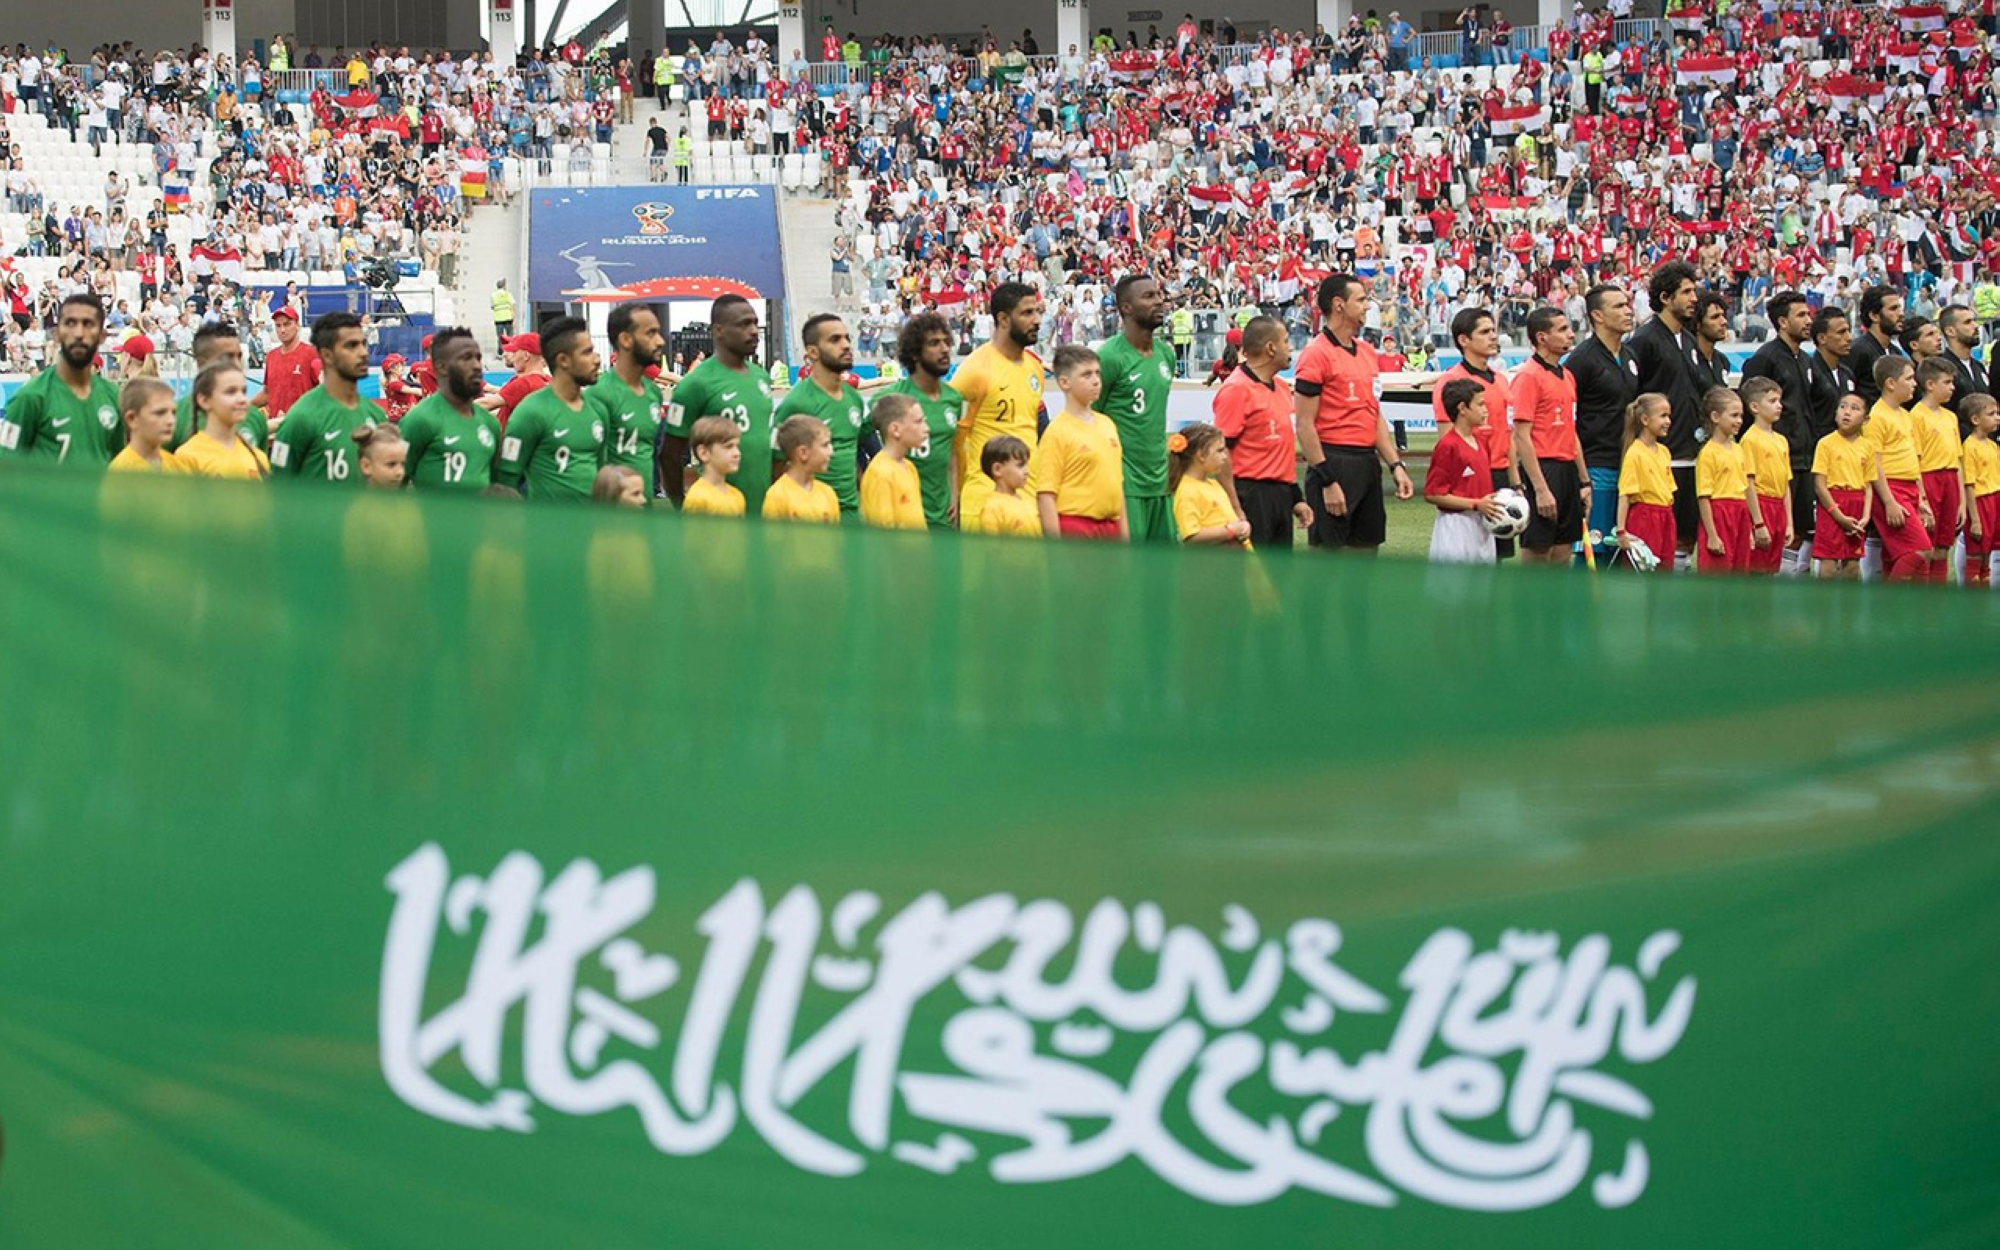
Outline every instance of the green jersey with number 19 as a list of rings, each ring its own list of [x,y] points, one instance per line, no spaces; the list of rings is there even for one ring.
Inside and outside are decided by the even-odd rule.
[[[964,414],[964,399],[951,385],[940,383],[940,396],[935,400],[925,396],[912,378],[903,378],[881,393],[907,395],[916,400],[925,415],[927,440],[909,453],[919,472],[922,501],[927,524],[932,528],[943,528],[949,525],[951,459],[957,427]]]
[[[1141,352],[1121,333],[1107,340],[1098,350],[1104,386],[1096,410],[1110,416],[1117,427],[1123,450],[1124,490],[1127,495],[1139,497],[1167,496],[1166,427],[1169,395],[1177,364],[1174,350],[1166,338],[1156,335],[1150,355]]]
[[[661,390],[651,379],[642,378],[640,392],[634,392],[615,371],[606,368],[584,395],[605,423],[603,464],[628,467],[639,473],[646,484],[648,497],[655,493],[655,454],[663,413],[663,402]]]
[[[119,410],[117,389],[99,374],[92,373],[88,397],[79,398],[52,368],[37,375],[13,394],[0,417],[0,454],[44,459],[60,464],[104,469],[125,445],[125,426]]]
[[[834,489],[843,513],[857,513],[859,506],[857,460],[857,447],[863,433],[864,402],[859,392],[843,382],[840,396],[831,396],[808,378],[793,387],[774,413],[774,427],[794,415],[808,415],[827,425],[831,433],[833,451],[827,470],[817,478]]]
[[[469,416],[458,413],[440,392],[423,400],[404,417],[399,427],[408,445],[407,459],[409,480],[415,487],[478,491],[490,486],[492,465],[498,449],[500,425],[491,412],[475,406]]]
[[[377,403],[362,397],[351,410],[337,402],[321,385],[313,388],[295,402],[271,440],[269,454],[274,476],[333,482],[358,480],[358,451],[350,435],[358,426],[373,426],[386,420],[384,411]]]
[[[587,502],[603,456],[605,427],[600,406],[581,399],[576,410],[566,405],[551,386],[543,386],[521,401],[514,409],[502,439],[500,454],[493,478],[502,485],[518,486],[525,480],[529,499]]]
[[[747,515],[760,516],[762,501],[772,481],[773,403],[769,378],[759,369],[731,370],[713,356],[693,368],[675,387],[668,409],[668,433],[687,438],[696,420],[711,416],[724,417],[736,425],[741,434],[741,459],[739,471],[728,479],[745,497]]]

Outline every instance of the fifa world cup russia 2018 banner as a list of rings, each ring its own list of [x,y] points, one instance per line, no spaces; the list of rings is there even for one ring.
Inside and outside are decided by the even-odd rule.
[[[8,709],[0,821],[0,1247],[321,1247],[1800,1246],[1992,1245],[2000,1233],[1995,1034],[2000,1027],[2000,670],[1994,597],[1921,588],[1582,574],[866,532],[343,491],[38,474],[0,473],[0,705]]]
[[[709,300],[728,293],[772,301],[784,297],[781,246],[775,188],[767,186],[638,186],[591,188],[550,188],[534,192],[530,205],[530,298],[538,302],[623,302],[629,300]]]

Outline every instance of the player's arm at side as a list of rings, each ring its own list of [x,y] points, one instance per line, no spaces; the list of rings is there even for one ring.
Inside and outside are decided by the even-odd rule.
[[[474,406],[475,417],[484,425],[489,435],[492,452],[485,460],[482,470],[484,481],[478,481],[479,488],[484,489],[496,483],[495,468],[502,441],[502,428],[497,418],[492,413],[481,410]]]
[[[538,449],[544,433],[540,407],[535,407],[519,411],[511,418],[501,438],[499,452],[494,464],[492,477],[495,483],[520,489],[526,477],[527,469]]]
[[[398,425],[406,443],[406,484],[413,483],[435,436],[435,428],[428,415],[413,409]]]
[[[684,380],[673,389],[670,400],[666,405],[655,447],[655,473],[659,491],[667,497],[677,510],[683,504],[690,445],[689,436],[693,422],[702,414],[701,409],[708,399],[707,390],[697,379]]]
[[[24,455],[32,450],[43,433],[43,405],[38,395],[24,393],[16,395],[0,415],[0,455]]]
[[[306,429],[309,422],[300,420],[295,414],[288,414],[289,419],[281,423],[276,431],[269,435],[268,453],[274,477],[298,478],[303,474],[305,463],[309,459],[318,431]]]
[[[954,441],[955,448],[963,450],[970,435],[970,431],[975,422],[973,418],[988,393],[990,381],[983,370],[961,366],[951,383],[963,400],[960,420]]]

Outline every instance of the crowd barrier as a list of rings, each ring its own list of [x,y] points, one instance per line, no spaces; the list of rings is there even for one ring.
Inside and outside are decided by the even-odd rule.
[[[471,499],[31,473],[0,473],[0,703],[9,713],[0,843],[0,1245],[332,1245],[1023,1246],[1891,1246],[1982,1243],[1998,1219],[1990,1039],[1999,1025],[2000,665],[1993,598],[1915,588],[1555,573],[785,527]]]

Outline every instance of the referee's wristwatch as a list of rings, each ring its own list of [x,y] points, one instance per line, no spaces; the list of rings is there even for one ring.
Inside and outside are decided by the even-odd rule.
[[[1408,472],[1402,459],[1389,464],[1387,467],[1391,472],[1400,471]]]

